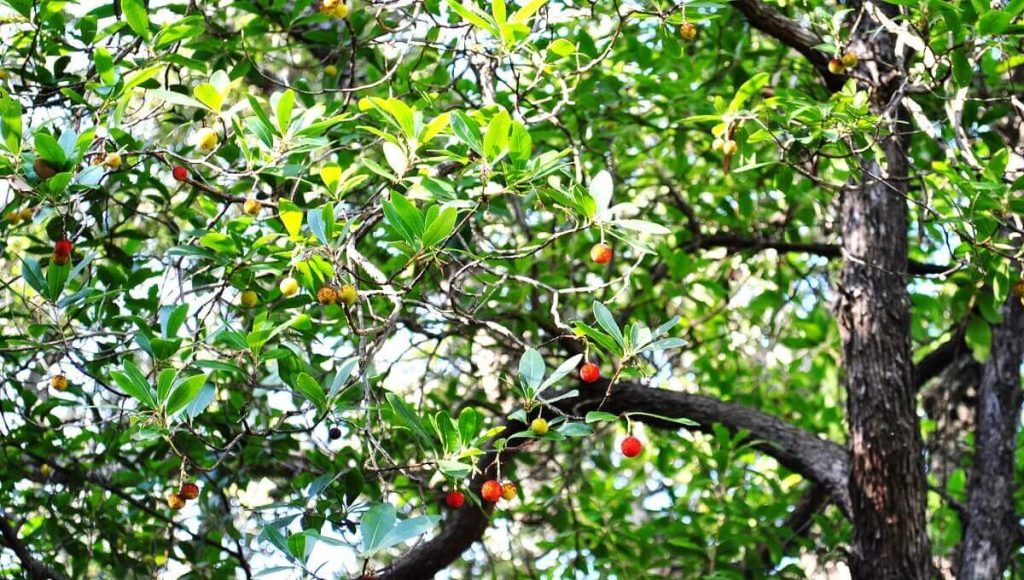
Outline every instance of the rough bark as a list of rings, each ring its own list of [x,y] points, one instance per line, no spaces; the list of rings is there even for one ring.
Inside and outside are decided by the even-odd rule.
[[[853,578],[904,580],[926,578],[931,574],[930,549],[926,526],[926,488],[922,440],[917,416],[910,344],[910,301],[906,285],[908,212],[906,204],[908,167],[905,143],[898,136],[902,122],[901,108],[894,102],[900,89],[900,72],[893,67],[898,61],[893,40],[886,32],[877,32],[865,41],[872,56],[872,106],[887,131],[880,144],[884,157],[881,164],[869,156],[860,160],[861,184],[843,195],[841,224],[845,259],[841,275],[838,314],[843,349],[851,457],[850,491],[853,527],[850,562]],[[872,22],[864,30],[877,30]]]
[[[983,367],[976,409],[974,463],[969,480],[966,527],[961,545],[958,577],[962,580],[981,580],[1002,578],[1018,540],[1018,526],[1013,497],[1014,483],[1016,434],[1020,421],[1022,398],[1020,367],[1024,358],[1024,308],[1017,297],[1011,296],[1002,309],[1004,321],[993,328],[991,355]]]

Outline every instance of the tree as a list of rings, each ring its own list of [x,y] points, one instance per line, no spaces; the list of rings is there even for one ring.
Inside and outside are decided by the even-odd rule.
[[[847,567],[855,579],[998,578],[1022,568],[1019,439],[1024,322],[1019,264],[1024,163],[1020,2],[769,3],[762,0],[663,2],[493,1],[151,3],[120,0],[111,5],[4,0],[0,62],[0,168],[3,215],[0,441],[0,564],[7,575],[37,578],[174,575],[227,578],[277,571],[304,577],[552,576],[803,577]]]

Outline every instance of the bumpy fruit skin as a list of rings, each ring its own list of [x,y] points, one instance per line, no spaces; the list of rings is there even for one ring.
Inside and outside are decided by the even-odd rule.
[[[281,281],[278,288],[284,297],[290,297],[296,295],[299,289],[299,285],[296,279],[292,277],[287,277]]]
[[[337,292],[331,286],[324,286],[318,291],[317,296],[318,301],[323,305],[331,305],[335,303],[337,299]]]
[[[18,224],[21,220],[20,212],[12,210],[5,213],[5,219],[12,224]]]
[[[338,67],[332,64],[329,64],[324,67],[324,74],[328,76],[336,76],[338,73]]]
[[[336,18],[342,19],[346,18],[349,12],[348,6],[344,2],[343,0],[321,0],[320,7],[320,12],[327,16],[332,16]]]
[[[48,179],[58,173],[58,170],[41,158],[36,158],[33,163],[33,167],[37,175],[43,180]]]
[[[113,152],[106,155],[103,161],[104,164],[107,168],[116,170],[121,167],[122,163],[122,159],[119,153]]]
[[[679,31],[680,35],[683,39],[687,41],[691,41],[695,39],[697,35],[698,31],[696,26],[689,22],[685,22],[680,26]]]
[[[184,182],[189,178],[189,174],[187,169],[181,166],[175,166],[172,171],[172,175],[175,180],[180,182]]]
[[[738,150],[738,144],[733,140],[724,140],[722,148],[723,154],[730,156],[735,154]]]
[[[606,264],[611,261],[613,253],[611,248],[607,245],[602,243],[598,243],[593,246],[590,251],[590,257],[592,261],[598,264]]]
[[[621,442],[621,451],[623,455],[629,458],[637,457],[642,451],[642,442],[637,438],[632,436],[628,436]]]
[[[340,428],[336,426],[334,426],[329,429],[328,435],[330,440],[336,440],[341,438],[342,432]]]
[[[481,496],[484,500],[492,503],[496,502],[502,497],[503,489],[501,483],[496,480],[486,480],[482,486],[481,491]]]
[[[447,506],[453,509],[459,509],[464,505],[465,501],[465,497],[463,493],[456,491],[452,491],[447,494],[446,498],[446,502]]]
[[[196,483],[188,482],[183,484],[182,484],[178,494],[179,495],[186,500],[195,500],[199,495],[200,490],[198,485]]]
[[[69,240],[65,239],[62,239],[55,242],[54,250],[54,254],[66,256],[70,256],[73,248],[73,244]]]
[[[198,130],[195,135],[195,143],[202,151],[212,151],[217,147],[218,141],[218,135],[212,128],[205,127]]]
[[[856,54],[850,51],[846,51],[843,55],[841,59],[843,64],[846,69],[851,69],[856,68],[859,62],[858,58]]]
[[[597,364],[587,362],[580,369],[580,376],[583,381],[589,383],[597,381],[600,376],[600,370]]]
[[[844,66],[843,61],[837,58],[832,58],[828,64],[828,68],[829,72],[836,75],[843,74],[845,70]]]
[[[30,208],[25,208],[19,211],[19,216],[20,220],[25,221],[32,219],[35,211]]]
[[[354,304],[358,298],[358,293],[354,286],[345,284],[337,292],[337,301],[349,305]]]
[[[243,204],[243,209],[244,213],[251,216],[255,216],[259,214],[261,210],[261,205],[259,201],[253,198],[247,198]]]
[[[51,254],[51,262],[58,265],[64,265],[70,263],[70,255],[66,254],[60,254],[56,252]]]
[[[543,436],[549,431],[549,424],[544,418],[538,417],[533,420],[530,425],[530,428],[535,434]]]
[[[501,496],[504,500],[509,501],[513,500],[517,495],[517,488],[515,484],[511,482],[507,482],[502,485],[502,492]]]
[[[247,290],[242,292],[240,297],[240,301],[243,306],[247,308],[251,308],[255,307],[258,303],[258,296],[256,292],[251,290]]]
[[[177,511],[183,508],[186,504],[186,500],[177,493],[170,493],[167,497],[168,506],[173,510]]]
[[[59,374],[51,377],[50,383],[52,388],[58,391],[65,391],[68,387],[69,383],[67,378],[63,374]]]

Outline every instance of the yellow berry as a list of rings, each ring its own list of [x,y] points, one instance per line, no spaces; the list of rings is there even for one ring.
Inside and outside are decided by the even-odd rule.
[[[68,387],[68,379],[64,375],[58,374],[51,377],[51,387],[58,391],[65,391]]]
[[[284,297],[291,297],[298,293],[299,287],[298,281],[292,277],[286,277],[280,282],[279,287],[280,291]]]
[[[0,69],[0,80],[3,80],[7,78],[8,76],[8,74],[6,70],[2,69]]]
[[[723,142],[722,149],[723,153],[728,156],[734,155],[737,151],[738,147],[737,143],[733,140],[726,140]]]
[[[116,170],[121,167],[122,161],[121,157],[119,153],[114,152],[106,155],[103,162],[106,167]]]
[[[12,210],[5,213],[5,219],[12,224],[17,224],[21,221],[20,212]]]
[[[30,208],[23,208],[19,213],[19,217],[22,221],[26,221],[31,220],[34,214],[34,210]]]
[[[259,214],[261,210],[261,205],[259,201],[253,198],[247,198],[243,204],[243,209],[244,213],[251,216],[255,216]]]
[[[832,58],[828,64],[828,68],[829,72],[835,75],[843,74],[845,68],[842,60],[836,58]]]
[[[858,64],[858,57],[852,51],[848,51],[843,54],[841,61],[845,68],[849,69],[856,68]]]
[[[246,290],[241,293],[240,300],[242,305],[247,308],[251,308],[255,307],[258,303],[258,296],[256,292],[252,290]]]
[[[696,26],[688,22],[684,22],[679,29],[680,35],[683,39],[687,41],[691,41],[695,39],[697,35],[698,31]]]
[[[510,482],[507,482],[502,485],[502,490],[501,497],[507,501],[514,499],[517,495],[517,489],[514,483]]]
[[[538,417],[533,420],[530,425],[530,428],[535,434],[543,436],[549,431],[549,424],[545,419]]]
[[[213,129],[205,127],[198,130],[195,135],[195,143],[202,151],[212,151],[217,147],[218,141],[218,135]]]
[[[324,73],[328,76],[336,76],[338,73],[338,69],[334,64],[329,64],[324,67]]]
[[[358,293],[354,286],[345,284],[337,292],[337,300],[347,305],[352,305],[358,300]]]
[[[168,506],[173,510],[177,511],[183,508],[186,504],[186,500],[177,493],[170,493],[167,497]]]

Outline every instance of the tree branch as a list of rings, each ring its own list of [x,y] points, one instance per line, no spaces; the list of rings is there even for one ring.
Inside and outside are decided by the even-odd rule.
[[[3,544],[12,549],[31,579],[36,580],[64,579],[64,577],[34,558],[18,537],[17,532],[4,512],[0,510],[0,534],[3,540]]]
[[[967,580],[993,579],[1002,577],[1017,543],[1018,519],[1015,512],[1014,496],[1015,444],[1024,393],[1021,389],[1021,365],[1024,358],[1024,307],[1016,296],[1011,294],[1003,307],[1003,322],[993,327],[991,355],[983,366],[977,401],[974,460],[969,480],[965,527],[958,565],[958,577]]]
[[[815,33],[778,12],[760,0],[733,0],[732,5],[736,7],[751,25],[803,55],[818,71],[830,91],[835,92],[841,89],[847,78],[843,75],[834,75],[827,69],[830,57],[816,48],[822,41]]]

